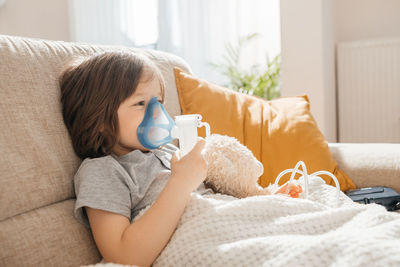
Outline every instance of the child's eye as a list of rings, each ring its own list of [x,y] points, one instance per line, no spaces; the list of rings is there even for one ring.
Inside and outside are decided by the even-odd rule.
[[[144,106],[145,105],[145,101],[141,101],[139,102],[138,102],[134,105],[137,106]]]

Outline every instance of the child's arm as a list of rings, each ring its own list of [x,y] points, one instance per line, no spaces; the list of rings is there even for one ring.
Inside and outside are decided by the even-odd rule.
[[[206,162],[201,154],[205,141],[201,139],[196,145],[191,152],[181,159],[178,159],[176,153],[171,160],[171,176],[169,181],[157,199],[145,214],[132,224],[130,224],[129,219],[121,215],[91,208],[86,208],[94,238],[97,246],[106,262],[145,266],[151,265],[168,242],[174,231],[189,199],[190,193],[200,185],[204,180],[206,176],[207,168]]]

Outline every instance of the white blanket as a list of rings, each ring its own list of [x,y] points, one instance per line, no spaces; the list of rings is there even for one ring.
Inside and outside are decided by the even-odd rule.
[[[312,178],[310,182],[310,194],[308,199],[297,199],[276,195],[251,197],[240,199],[224,195],[205,195],[193,194],[176,230],[168,244],[152,266],[303,266],[400,266],[400,214],[386,211],[384,207],[374,204],[366,205],[354,203],[342,193],[339,199],[335,188],[327,185],[319,178]]]

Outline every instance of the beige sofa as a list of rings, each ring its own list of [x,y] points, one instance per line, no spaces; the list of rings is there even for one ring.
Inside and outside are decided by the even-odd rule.
[[[101,259],[89,230],[77,222],[73,217],[74,193],[72,177],[80,162],[74,153],[62,119],[57,78],[65,63],[75,56],[86,55],[105,50],[129,49],[135,52],[145,54],[158,64],[166,80],[166,107],[172,116],[180,113],[180,109],[172,69],[174,65],[189,71],[188,65],[180,58],[163,52],[117,47],[82,44],[7,36],[0,36],[0,123],[1,127],[0,140],[1,202],[0,217],[0,266],[75,266],[98,263]],[[354,180],[358,187],[381,185],[393,187],[400,193],[400,144],[330,144],[331,150],[340,167]]]

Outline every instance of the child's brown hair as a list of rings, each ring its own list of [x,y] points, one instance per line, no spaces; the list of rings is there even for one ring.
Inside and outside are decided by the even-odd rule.
[[[122,102],[134,93],[145,72],[152,75],[148,79],[154,78],[153,76],[159,80],[163,95],[165,90],[163,79],[161,74],[157,67],[146,57],[127,52],[103,52],[105,53],[96,54],[72,64],[63,71],[59,78],[59,83],[61,90],[61,98],[63,119],[71,138],[74,150],[81,159],[89,157],[94,158],[109,155],[117,142],[119,128],[117,110]]]

